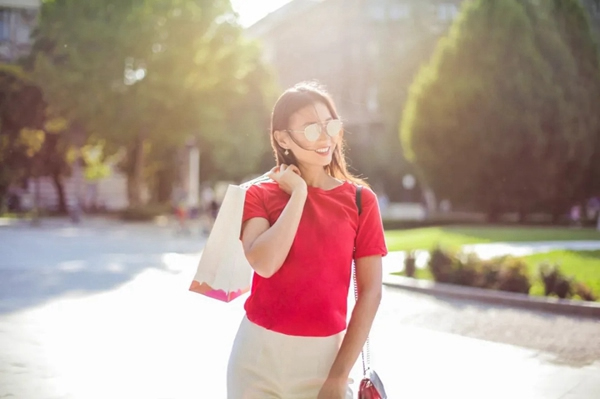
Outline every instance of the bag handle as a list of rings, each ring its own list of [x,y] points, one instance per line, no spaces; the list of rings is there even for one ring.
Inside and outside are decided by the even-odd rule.
[[[366,377],[367,371],[370,367],[370,346],[369,337],[368,336],[365,344],[361,353],[361,358],[363,370],[363,375]],[[355,200],[359,217],[362,212],[362,186],[357,184],[356,191]],[[352,272],[353,276],[355,302],[358,301],[358,289],[356,277],[356,263],[354,259]]]
[[[264,182],[270,180],[268,176],[269,172],[266,173],[258,177],[246,182],[240,184],[240,187],[244,188],[248,188],[253,185],[259,183]]]

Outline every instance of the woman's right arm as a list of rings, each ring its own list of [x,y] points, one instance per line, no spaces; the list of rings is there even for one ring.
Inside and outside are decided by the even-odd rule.
[[[271,227],[265,218],[251,218],[242,225],[242,242],[246,257],[256,273],[263,277],[268,278],[278,271],[288,255],[297,231],[307,196],[307,189],[306,182],[300,177],[298,169],[294,166],[282,165],[278,171],[273,171],[269,176],[278,183],[281,189],[290,194],[290,199],[276,222]]]

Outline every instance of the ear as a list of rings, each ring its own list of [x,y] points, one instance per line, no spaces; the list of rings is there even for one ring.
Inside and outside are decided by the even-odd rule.
[[[285,149],[290,149],[289,141],[289,137],[286,132],[279,130],[274,131],[274,136],[275,140],[279,146]]]

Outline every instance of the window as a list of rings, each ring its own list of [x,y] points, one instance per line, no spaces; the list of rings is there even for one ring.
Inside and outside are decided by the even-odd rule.
[[[438,19],[442,21],[450,21],[454,19],[458,14],[458,7],[456,4],[448,3],[442,3],[438,5]]]
[[[368,91],[367,96],[367,107],[370,112],[374,112],[378,110],[379,106],[378,95],[378,90],[376,86],[371,86]]]
[[[370,5],[369,9],[369,13],[371,18],[376,21],[382,21],[385,19],[386,15],[385,5],[381,3],[375,3]]]
[[[19,18],[19,22],[16,26],[15,38],[14,38],[16,43],[19,44],[26,44],[30,43],[30,33],[31,35],[30,27],[23,18]]]
[[[406,3],[395,3],[391,5],[390,6],[389,15],[391,20],[395,20],[408,19],[410,16],[410,5]]]
[[[10,20],[11,14],[10,10],[6,9],[0,9],[0,41],[8,41],[10,38]]]

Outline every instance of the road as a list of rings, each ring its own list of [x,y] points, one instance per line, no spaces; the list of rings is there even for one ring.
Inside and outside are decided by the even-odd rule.
[[[243,298],[224,304],[187,291],[204,241],[200,235],[176,236],[172,228],[93,221],[76,228],[64,223],[48,223],[38,227],[18,226],[0,227],[0,398],[48,399],[141,398],[171,399],[196,398],[225,398],[225,369],[230,346],[243,312]],[[372,332],[373,363],[386,385],[390,398],[419,398],[460,397],[464,398],[593,399],[600,390],[600,320],[561,316],[455,300],[385,288],[381,307]],[[353,372],[354,379],[361,377],[358,365]]]

